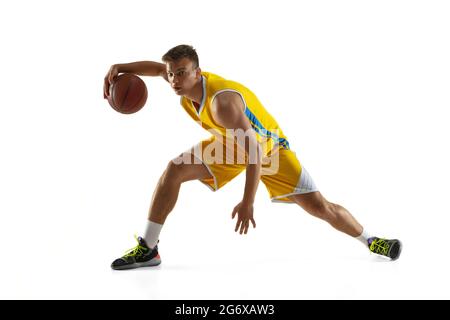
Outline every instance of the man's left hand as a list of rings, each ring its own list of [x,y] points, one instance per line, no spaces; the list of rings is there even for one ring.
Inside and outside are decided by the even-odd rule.
[[[233,209],[232,218],[233,220],[237,213],[238,216],[235,231],[236,233],[239,229],[240,234],[247,234],[249,228],[250,220],[255,229],[256,225],[254,218],[253,220],[253,204],[242,201]]]

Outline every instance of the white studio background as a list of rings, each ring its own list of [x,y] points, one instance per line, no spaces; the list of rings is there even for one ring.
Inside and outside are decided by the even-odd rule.
[[[212,1],[23,1],[0,3],[1,60],[0,173],[0,298],[10,299],[448,299],[450,259],[446,243],[449,225],[448,192],[450,77],[450,3],[441,1],[229,1],[225,4]],[[113,273],[109,264],[134,244],[133,233],[142,233],[154,187],[169,160],[208,135],[179,107],[179,99],[162,79],[144,78],[150,92],[146,107],[134,115],[121,115],[112,110],[102,96],[103,78],[111,64],[143,60],[159,60],[168,49],[184,42],[197,48],[202,69],[240,82],[252,89],[281,125],[292,146],[326,198],[347,207],[362,224],[379,236],[398,237],[405,243],[402,258],[393,263],[373,257],[361,244],[305,213],[297,205],[271,204],[263,183],[259,186],[255,208],[256,227],[245,237],[235,234],[231,211],[242,197],[245,178],[244,173],[215,194],[196,181],[182,185],[176,208],[169,217],[161,235],[160,251],[164,263],[158,268]]]

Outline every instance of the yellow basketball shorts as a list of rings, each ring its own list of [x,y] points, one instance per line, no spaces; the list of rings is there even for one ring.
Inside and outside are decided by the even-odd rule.
[[[266,187],[273,202],[292,203],[294,202],[287,197],[292,195],[308,193],[318,191],[314,182],[304,167],[302,166],[297,158],[296,153],[291,150],[280,147],[275,147],[263,160],[261,171],[261,180]],[[245,160],[241,158],[239,162],[237,146],[235,144],[233,151],[228,147],[220,143],[222,147],[221,152],[218,147],[211,148],[214,144],[218,145],[213,135],[211,138],[204,140],[189,150],[199,162],[197,163],[203,163],[207,168],[212,177],[200,181],[208,186],[211,190],[216,191],[225,185],[239,174],[246,169],[246,162],[247,158],[244,151]]]

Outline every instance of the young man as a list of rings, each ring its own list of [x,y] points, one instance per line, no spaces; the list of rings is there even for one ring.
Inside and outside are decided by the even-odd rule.
[[[154,192],[150,207],[146,230],[143,237],[139,237],[137,246],[122,257],[113,261],[111,267],[116,270],[159,265],[161,261],[157,245],[160,232],[167,217],[175,205],[181,184],[193,180],[199,180],[215,191],[231,180],[241,172],[246,170],[246,181],[242,199],[234,208],[231,218],[238,217],[235,230],[242,234],[247,234],[250,224],[256,227],[253,215],[253,204],[260,179],[264,183],[270,194],[272,201],[297,204],[310,214],[329,223],[336,229],[358,239],[374,253],[396,260],[401,253],[401,243],[398,239],[391,240],[375,237],[368,233],[344,207],[326,200],[318,190],[307,171],[301,165],[278,124],[249,89],[236,82],[228,80],[214,74],[201,71],[197,54],[192,46],[180,45],[168,51],[162,58],[164,64],[148,61],[112,65],[104,80],[104,97],[108,98],[111,81],[120,73],[131,73],[143,76],[161,76],[169,83],[177,95],[181,96],[181,104],[190,117],[212,133],[211,137],[171,161],[162,175]],[[244,151],[243,156],[239,158],[239,151]]]

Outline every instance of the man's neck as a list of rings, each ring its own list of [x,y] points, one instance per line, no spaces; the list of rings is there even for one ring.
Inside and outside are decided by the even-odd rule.
[[[185,97],[199,105],[200,105],[202,100],[203,94],[203,85],[202,76],[198,82],[197,82],[189,93],[185,94]]]

